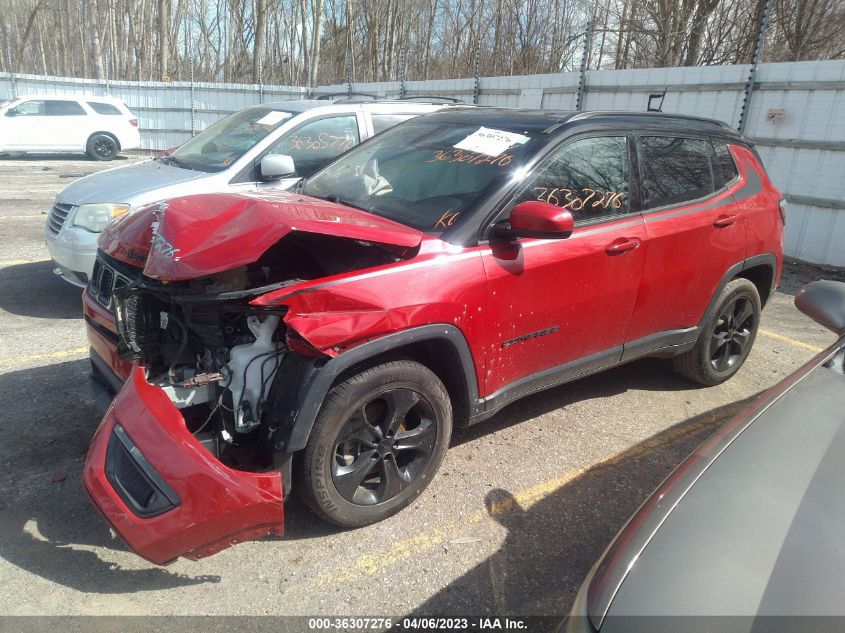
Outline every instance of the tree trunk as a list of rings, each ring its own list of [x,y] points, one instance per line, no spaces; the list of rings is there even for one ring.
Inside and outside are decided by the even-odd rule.
[[[322,28],[324,5],[324,0],[312,0],[313,25],[312,29],[310,75],[313,82],[317,82],[320,61],[321,45]]]
[[[169,81],[170,78],[168,74],[169,70],[168,64],[170,55],[169,46],[169,31],[171,8],[170,0],[158,0],[157,24],[159,75],[159,81]]]
[[[262,83],[262,69],[265,52],[265,20],[266,0],[255,0],[254,5],[254,22],[255,34],[252,67],[252,73],[253,83]]]

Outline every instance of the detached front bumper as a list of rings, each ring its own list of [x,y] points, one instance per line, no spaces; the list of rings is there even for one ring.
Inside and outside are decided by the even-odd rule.
[[[165,564],[180,556],[195,560],[215,553],[236,543],[272,534],[281,536],[283,532],[283,500],[281,475],[277,472],[253,473],[234,470],[224,465],[203,447],[186,428],[182,415],[162,390],[148,383],[141,368],[135,367],[126,383],[113,401],[92,441],[84,469],[84,485],[96,505],[111,525],[137,554],[156,564]]]

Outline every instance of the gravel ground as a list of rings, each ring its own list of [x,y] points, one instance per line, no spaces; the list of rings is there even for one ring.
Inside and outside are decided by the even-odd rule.
[[[801,283],[820,277],[845,278],[844,274],[801,264],[787,265],[783,285],[764,312],[761,333],[746,365],[735,378],[720,387],[700,388],[673,374],[664,361],[644,360],[525,399],[483,424],[456,432],[440,473],[415,505],[385,522],[358,530],[340,530],[321,522],[294,499],[287,507],[287,537],[242,544],[200,562],[180,560],[165,568],[152,566],[128,551],[113,535],[86,498],[80,479],[86,448],[100,417],[88,392],[86,346],[79,291],[54,276],[43,242],[43,222],[56,192],[75,178],[113,165],[64,156],[0,160],[0,391],[0,613],[11,615],[245,615],[565,614],[586,572],[618,529],[658,483],[710,433],[743,404],[834,341],[833,336],[793,309],[792,296]]]

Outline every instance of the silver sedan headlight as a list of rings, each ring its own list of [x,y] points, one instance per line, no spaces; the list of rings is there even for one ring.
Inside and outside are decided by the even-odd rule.
[[[101,232],[112,220],[123,215],[129,211],[130,206],[125,204],[99,203],[94,204],[83,204],[78,207],[73,220],[72,224],[92,232],[97,233]]]

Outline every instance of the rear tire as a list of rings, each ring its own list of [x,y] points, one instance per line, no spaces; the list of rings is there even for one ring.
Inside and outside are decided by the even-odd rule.
[[[363,371],[337,384],[326,396],[298,465],[294,486],[300,496],[323,519],[342,527],[359,527],[380,521],[395,514],[415,500],[427,486],[440,466],[449,442],[452,428],[452,408],[447,391],[438,377],[425,366],[411,361],[392,361]]]
[[[91,160],[106,161],[112,160],[117,156],[118,150],[118,144],[116,140],[107,134],[102,133],[98,133],[92,135],[88,140],[86,146],[86,153]]]
[[[752,282],[743,278],[736,278],[729,282],[719,294],[715,309],[704,325],[695,346],[689,351],[674,358],[673,363],[676,371],[691,380],[707,386],[713,386],[724,382],[734,375],[744,363],[755,341],[760,319],[761,303],[758,290]]]

